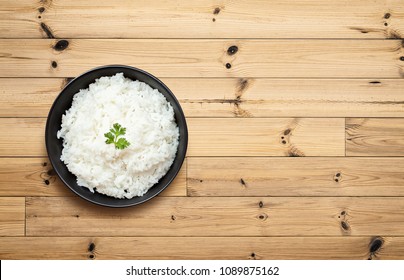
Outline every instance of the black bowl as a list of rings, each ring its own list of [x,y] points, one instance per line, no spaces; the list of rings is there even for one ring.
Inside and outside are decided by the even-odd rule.
[[[77,77],[66,85],[54,102],[50,110],[47,121],[45,135],[47,152],[51,163],[56,173],[64,183],[67,186],[75,193],[81,197],[95,204],[112,207],[124,207],[136,205],[147,201],[154,197],[168,187],[180,170],[186,154],[188,138],[188,134],[186,122],[183,112],[178,101],[168,87],[151,74],[139,69],[133,67],[118,65],[111,65],[93,69]],[[79,186],[76,180],[76,176],[71,173],[60,159],[63,147],[61,139],[57,139],[57,132],[61,126],[61,119],[66,110],[71,107],[73,96],[81,89],[85,89],[98,78],[105,76],[111,76],[117,73],[123,73],[125,77],[144,82],[151,86],[152,88],[157,89],[163,94],[173,107],[175,113],[175,117],[179,130],[180,134],[178,150],[174,161],[166,175],[159,180],[147,193],[140,197],[135,197],[131,199],[118,199],[95,192],[95,193],[90,192],[87,188]]]

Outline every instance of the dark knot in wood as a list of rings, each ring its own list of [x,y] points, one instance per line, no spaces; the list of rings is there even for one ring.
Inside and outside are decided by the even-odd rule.
[[[350,227],[348,223],[344,221],[341,221],[341,226],[344,231],[349,231],[350,229]]]
[[[57,51],[62,51],[64,50],[69,46],[69,42],[66,40],[60,40],[52,47]]]
[[[44,31],[48,38],[53,39],[55,38],[51,31],[51,30],[45,23],[41,23],[40,25],[43,31]]]
[[[88,251],[91,252],[93,252],[95,249],[95,244],[92,242],[91,242],[88,247]]]
[[[371,255],[373,255],[377,253],[383,245],[384,241],[381,237],[377,237],[373,238],[369,245],[369,251]]]
[[[237,53],[238,49],[238,47],[234,45],[230,47],[229,47],[227,51],[227,54],[230,55],[235,55],[233,54]]]

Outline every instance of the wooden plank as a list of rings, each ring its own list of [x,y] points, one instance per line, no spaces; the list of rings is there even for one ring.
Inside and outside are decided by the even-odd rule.
[[[53,170],[51,165],[47,158],[0,158],[0,196],[75,196],[59,179]],[[174,181],[160,196],[186,196],[186,161],[185,161],[182,168]]]
[[[59,93],[66,83],[65,79],[48,79],[26,78],[16,78],[12,79],[6,78],[2,78],[0,81],[0,87],[2,90],[0,93],[0,117],[47,117],[52,104]]]
[[[225,259],[255,259],[259,260],[270,259],[364,259],[404,259],[404,237],[386,237],[382,238],[368,237],[1,237],[0,242],[0,256],[1,260],[14,259],[118,259],[124,260],[131,259]],[[381,247],[374,253],[370,253],[370,247],[376,239],[382,241]]]
[[[277,79],[244,78],[236,79],[171,79],[167,78],[163,80],[179,99],[186,115],[190,117],[359,117],[404,117],[403,102],[404,80],[396,79]]]
[[[23,236],[25,233],[25,197],[0,197],[0,236]]]
[[[404,196],[404,158],[300,158],[296,157],[290,158],[236,158],[216,157],[212,158],[192,157],[188,159],[188,195],[193,196]]]
[[[110,1],[104,0],[97,1],[97,8],[91,0],[74,0],[44,1],[25,0],[21,1],[5,1],[1,10],[2,16],[0,23],[0,38],[39,38],[48,36],[39,25],[44,22],[54,37],[81,38],[207,38],[355,38],[396,38],[404,34],[403,7],[401,0],[378,1],[367,2],[358,0],[331,2],[323,2],[314,0],[294,1],[271,1],[270,5],[258,0],[240,1],[221,1],[214,3],[208,0],[192,1],[172,1],[156,0],[152,4],[139,0],[135,1],[125,0],[112,6]]]
[[[404,118],[398,118],[394,119],[390,118],[348,118],[346,121],[346,142],[347,156],[404,156]]]
[[[268,119],[226,119],[208,118],[202,119],[194,118],[188,118],[189,140],[188,156],[340,156],[345,154],[344,125],[344,119],[323,119],[319,118],[305,119],[278,118]],[[46,120],[42,118],[0,118],[0,130],[11,132],[7,134],[0,134],[0,156],[46,156],[44,141],[44,133]]]
[[[45,141],[45,127],[46,119],[32,118],[0,118],[0,131],[6,132],[8,133],[0,133],[0,156],[46,156]]]
[[[113,209],[93,205],[79,198],[68,199],[56,197],[28,197],[26,207],[26,236],[189,236],[338,236],[345,235],[360,236],[364,235],[373,236],[401,236],[404,232],[404,198],[388,197],[381,198],[349,197],[278,197],[274,198],[262,197],[258,198],[248,197],[163,197],[154,198],[150,201],[135,208]]]
[[[223,78],[164,78],[163,82],[171,89],[179,100],[186,116],[191,117],[404,117],[402,89],[404,88],[404,80],[398,79],[282,79],[251,78],[247,79]],[[0,86],[3,90],[0,94],[0,117],[47,117],[50,108],[57,95],[66,83],[66,79],[58,78],[0,78]]]
[[[296,77],[369,78],[399,78],[404,76],[404,62],[399,58],[403,56],[403,46],[401,41],[395,40],[240,40],[154,39],[69,39],[67,48],[63,50],[54,50],[57,40],[49,39],[2,39],[0,43],[0,77],[69,77],[76,76],[94,67],[109,64],[121,64],[132,65],[150,72],[159,77],[285,77],[292,78]],[[236,46],[239,50],[235,53],[228,52],[231,46]]]
[[[59,180],[47,158],[0,158],[0,195],[3,196],[73,196],[74,194],[68,190],[68,188]]]
[[[343,156],[345,152],[344,149],[343,133],[344,119],[324,119],[316,118],[312,119],[284,118],[235,119],[197,118],[189,118],[187,121],[189,128],[189,144],[188,155],[191,156]]]

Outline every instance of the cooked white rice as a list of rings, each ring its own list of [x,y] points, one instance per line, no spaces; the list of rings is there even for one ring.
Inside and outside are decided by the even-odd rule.
[[[69,171],[76,175],[78,185],[106,195],[118,198],[130,198],[143,195],[166,174],[173,162],[178,146],[179,130],[174,118],[174,112],[172,106],[159,91],[142,82],[130,80],[120,73],[110,77],[102,77],[85,89],[80,90],[74,97],[71,108],[62,116],[62,125],[57,134],[57,138],[63,138],[63,149],[61,159],[66,165]],[[122,150],[117,150],[113,144],[106,144],[104,134],[110,131],[114,123],[118,123],[127,129],[124,136],[130,143],[129,147]]]

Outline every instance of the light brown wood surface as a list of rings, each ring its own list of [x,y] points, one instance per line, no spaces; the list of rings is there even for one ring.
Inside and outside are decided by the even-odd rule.
[[[27,236],[111,236],[119,232],[120,236],[295,236],[300,236],[379,235],[385,236],[398,235],[404,235],[404,198],[387,197],[383,198],[345,198],[330,197],[326,198],[310,197],[291,198],[287,197],[270,198],[266,197],[218,197],[198,198],[184,197],[156,198],[144,205],[137,207],[135,212],[131,209],[113,209],[97,206],[87,205],[81,198],[37,197],[27,197],[26,212]]]
[[[324,157],[305,158],[301,157],[284,158],[280,157],[269,158],[265,157],[250,157],[246,158],[236,157],[190,157],[188,161],[188,195],[195,196],[293,196],[404,196],[404,174],[404,158],[380,158]]]
[[[128,64],[149,71],[159,77],[261,77],[347,78],[400,78],[404,76],[404,62],[400,58],[404,53],[402,41],[398,40],[276,40],[240,40],[218,39],[68,39],[69,46],[61,52],[54,49],[57,39],[2,39],[0,43],[0,77],[67,77],[76,76],[94,67],[112,64]],[[238,46],[238,51],[234,54],[227,54],[230,46]]]
[[[297,118],[289,119],[270,118],[250,119],[246,118],[238,119],[191,118],[187,120],[189,128],[189,145],[188,156],[269,156],[319,156],[323,155],[332,156],[340,156],[344,155],[344,139],[341,137],[344,123],[344,119],[301,119]]]
[[[326,1],[307,0],[291,1],[278,0],[269,2],[256,0],[242,1],[231,1],[225,0],[213,2],[208,0],[188,1],[153,1],[153,5],[141,0],[125,0],[116,5],[106,0],[99,0],[95,3],[89,0],[38,1],[32,0],[6,1],[0,22],[0,38],[47,38],[48,36],[40,26],[43,22],[56,38],[225,38],[357,38],[361,39],[374,38],[398,38],[404,33],[403,6],[401,0],[379,0],[369,3],[360,0]]]
[[[347,145],[347,155],[350,156],[404,156],[404,119],[398,118],[393,119],[389,118],[378,119],[348,118],[346,123]]]
[[[25,197],[0,197],[0,236],[25,236]]]
[[[401,0],[349,1],[289,0],[279,1],[240,0],[156,1],[123,0],[118,3],[104,0],[9,1],[0,1],[0,259],[338,259],[404,259],[404,6]],[[187,157],[177,178],[162,194],[142,205],[123,209],[113,209],[94,205],[76,196],[57,177],[47,157],[44,140],[46,119],[54,99],[71,79],[94,67],[107,64],[124,64],[147,70],[162,80],[178,98],[187,118],[189,137]]]
[[[44,137],[45,135],[45,127],[46,119],[28,118],[0,118],[0,131],[4,132],[0,134],[0,156],[43,156],[47,155],[46,153]]]
[[[7,259],[117,259],[121,260],[136,259],[219,259],[227,260],[232,259],[258,260],[269,259],[358,259],[362,260],[373,259],[402,259],[402,254],[404,241],[403,237],[327,237],[196,237],[93,237],[6,237],[0,238],[0,255]],[[375,240],[382,240],[382,246],[374,253],[370,253],[370,248]],[[94,249],[90,250],[90,244]]]
[[[184,111],[188,117],[312,117],[404,117],[403,103],[404,97],[402,93],[404,85],[404,80],[400,79],[297,79],[239,78],[164,78],[163,82],[171,89],[179,100]],[[0,117],[47,117],[50,108],[54,100],[67,81],[65,78],[0,78],[0,87],[4,90],[0,97]],[[240,115],[240,107],[245,114]]]

